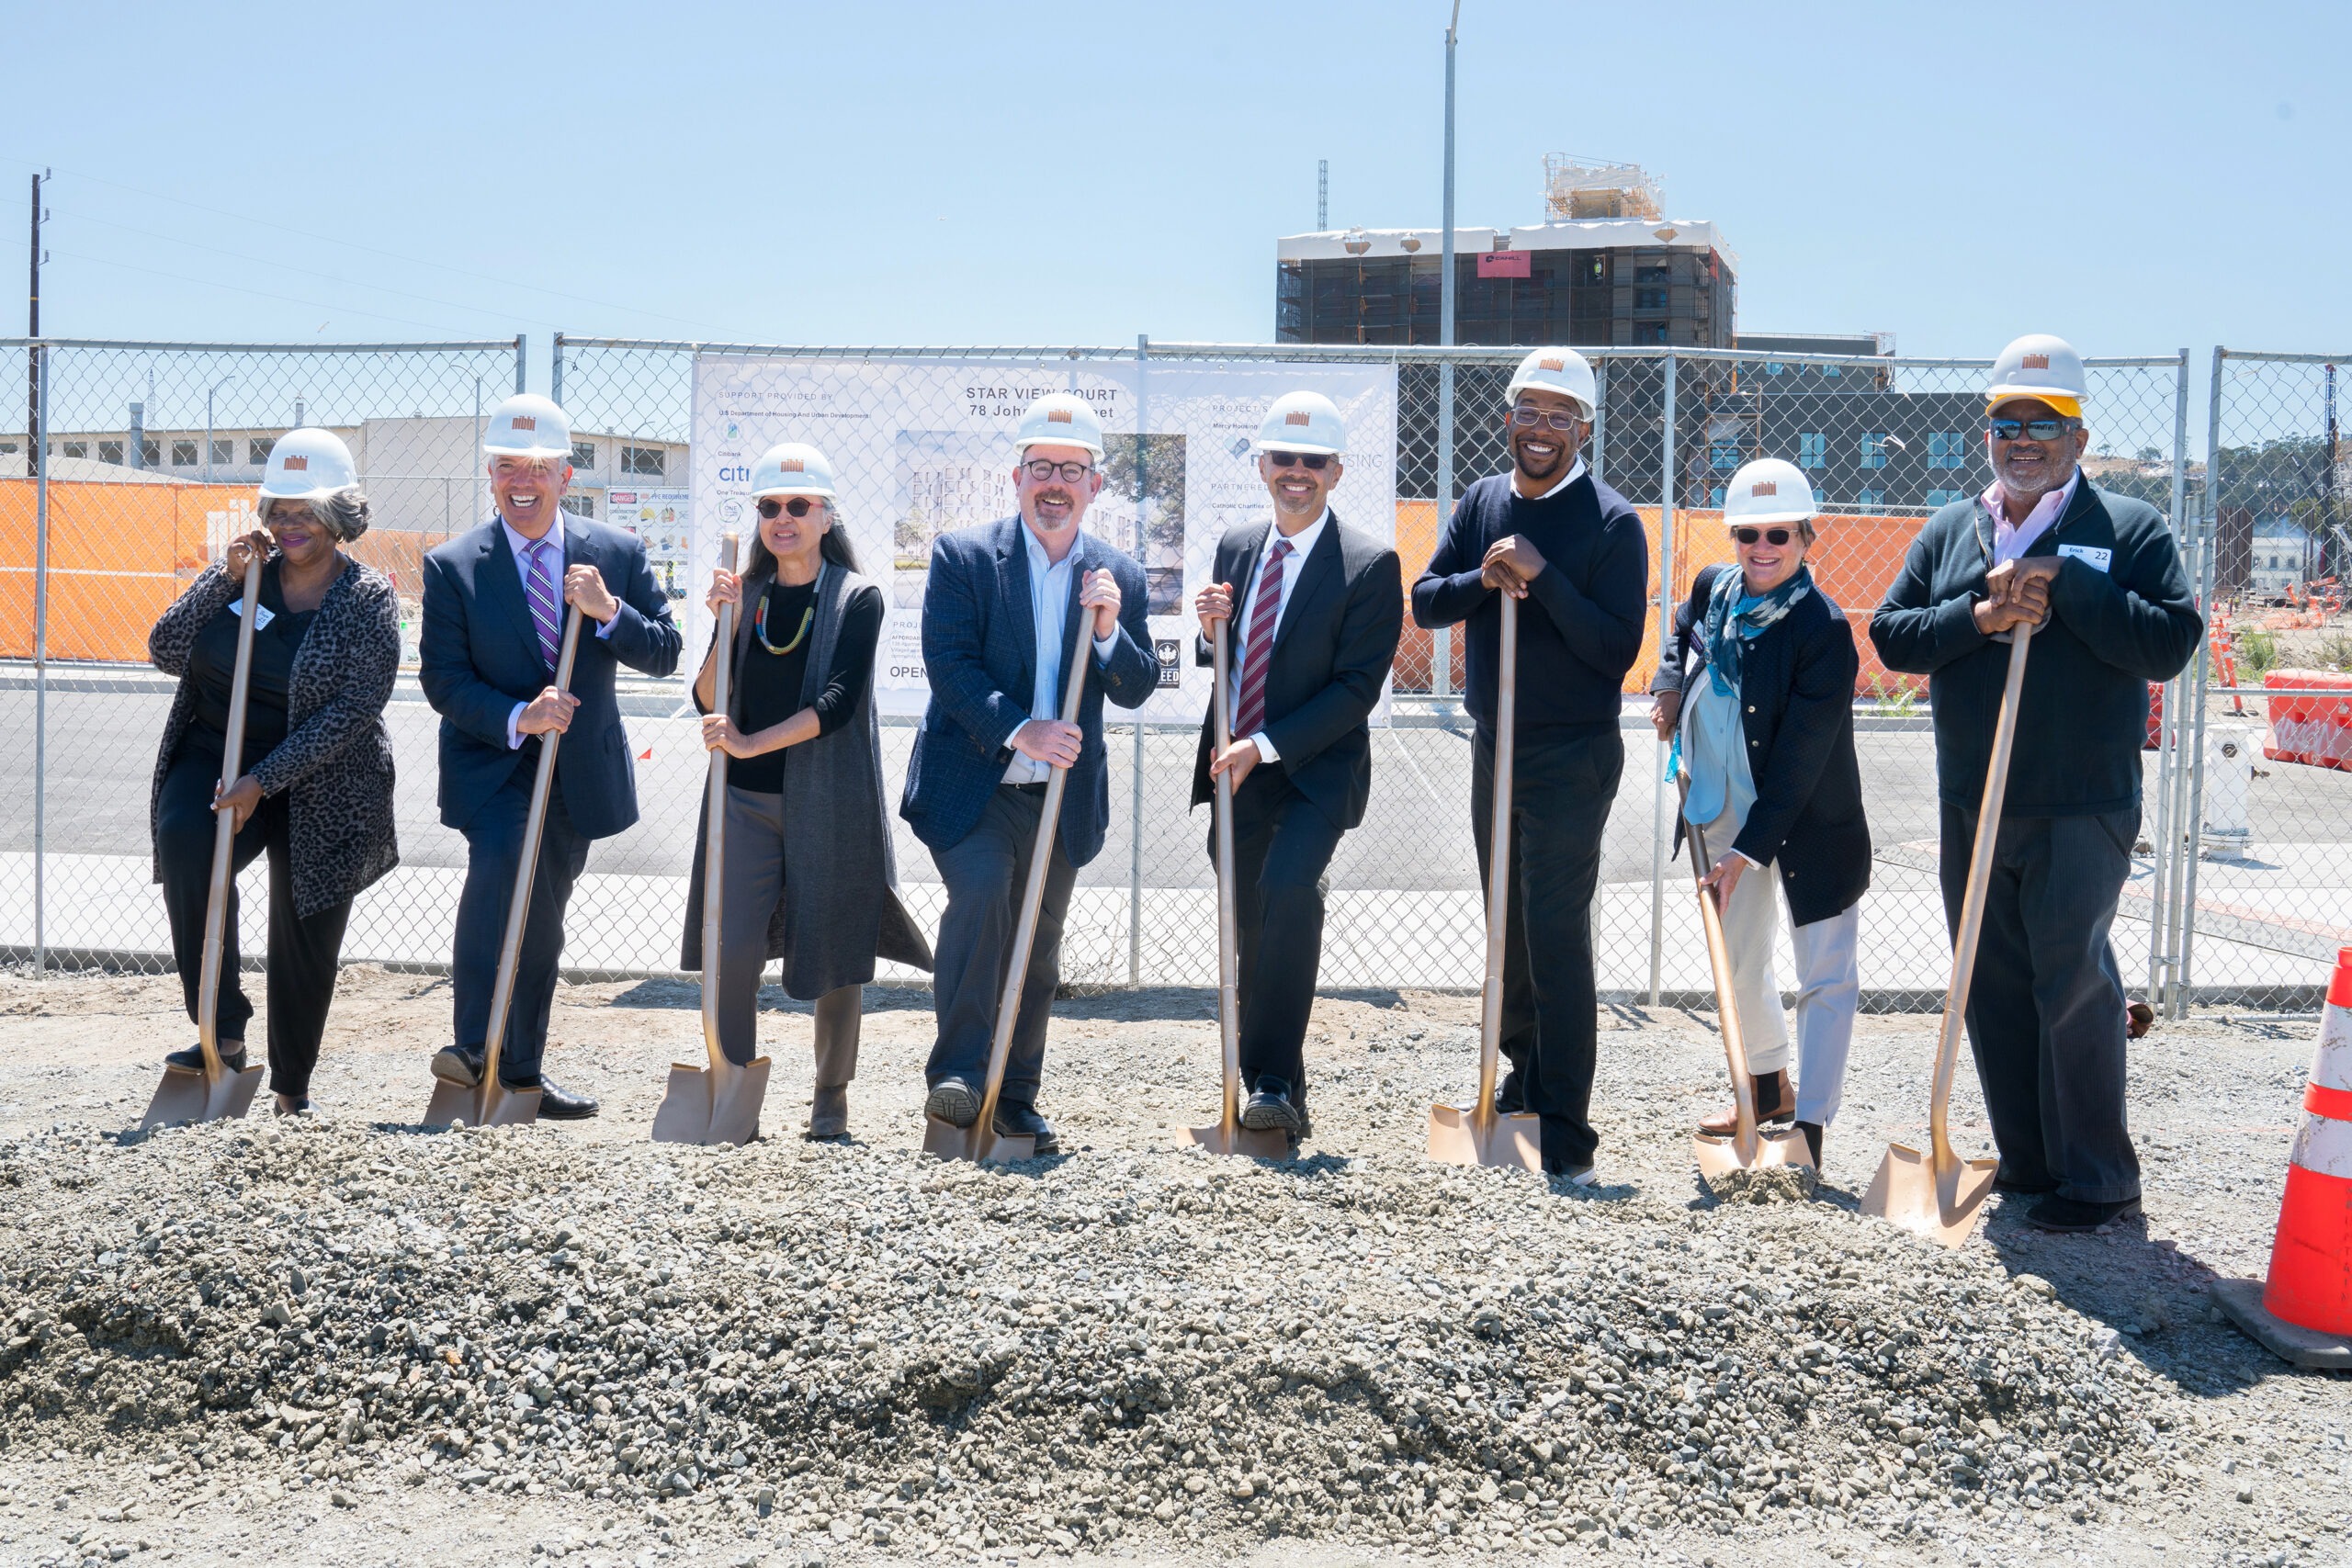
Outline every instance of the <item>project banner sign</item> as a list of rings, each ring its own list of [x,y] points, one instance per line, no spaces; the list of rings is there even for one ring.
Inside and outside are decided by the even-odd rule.
[[[1105,429],[1104,485],[1081,526],[1133,557],[1144,570],[1161,685],[1143,712],[1153,720],[1198,720],[1209,697],[1209,672],[1193,665],[1192,595],[1205,581],[1224,532],[1272,515],[1252,444],[1268,404],[1284,392],[1307,389],[1329,397],[1347,419],[1351,450],[1331,502],[1336,515],[1385,539],[1394,540],[1396,396],[1395,366],[1169,360],[1132,362],[882,361],[702,355],[695,362],[685,666],[698,668],[713,623],[703,602],[723,533],[739,531],[747,550],[758,523],[748,494],[752,465],[773,444],[802,441],[827,454],[836,477],[838,509],[864,573],[885,585],[886,614],[875,683],[882,712],[921,714],[929,691],[920,637],[932,547],[942,535],[1014,514],[1012,436],[1019,416],[1038,395],[1065,390],[1090,400]]]

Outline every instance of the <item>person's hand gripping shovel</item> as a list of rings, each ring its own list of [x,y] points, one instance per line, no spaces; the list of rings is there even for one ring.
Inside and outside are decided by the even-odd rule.
[[[1435,1103],[1429,1113],[1427,1153],[1431,1159],[1458,1165],[1514,1167],[1542,1170],[1538,1116],[1527,1112],[1499,1114],[1495,1106],[1500,1039],[1512,818],[1511,814],[1517,661],[1517,599],[1507,592],[1501,597],[1500,645],[1487,918],[1486,969],[1483,999],[1477,1100],[1469,1109]]]
[[[726,1058],[717,1026],[720,972],[728,752],[714,747],[708,754],[706,791],[706,855],[704,872],[702,1021],[708,1065],[673,1064],[651,1126],[652,1142],[745,1145],[756,1138],[772,1063],[763,1055],[741,1066]],[[713,714],[729,713],[730,671],[737,608],[731,602],[719,607],[715,649]],[[736,571],[740,536],[731,531],[723,536],[720,563],[727,572]]]
[[[1056,840],[1059,813],[1069,777],[1068,770],[1055,765],[1050,772],[1001,998],[981,1102],[972,1124],[964,1129],[938,1117],[927,1116],[922,1148],[938,1157],[1008,1163],[1035,1157],[1035,1140],[1032,1135],[997,1135],[993,1124],[1022,1001],[1025,976],[1035,942],[1047,870]],[[1078,726],[1091,646],[1081,623],[1072,647],[1065,651],[1069,671],[1059,719],[1064,725]]]
[[[217,803],[215,842],[208,898],[197,1020],[203,1066],[200,1073],[167,1066],[141,1123],[142,1130],[174,1122],[198,1122],[245,1117],[265,1075],[261,1065],[232,1072],[220,1059],[217,1029],[220,971],[224,955],[228,898],[233,874],[234,812]],[[251,656],[265,552],[257,539],[249,547],[234,658],[221,773],[216,802],[226,795],[242,773],[242,751],[250,686]]]
[[[487,1022],[482,1069],[473,1088],[437,1079],[423,1120],[424,1125],[450,1125],[460,1122],[476,1127],[528,1123],[537,1120],[542,1098],[540,1089],[508,1089],[501,1083],[500,1069],[524,934],[544,830],[547,808],[561,732],[550,729],[540,736],[541,745]],[[568,693],[582,615],[577,604],[568,605],[556,677],[556,689]]]
[[[1948,1132],[1948,1105],[1980,936],[2033,624],[2021,622],[2013,627],[2010,656],[1975,831],[1935,1065],[1929,1114],[1930,1146],[1928,1153],[1892,1144],[1861,1202],[1861,1213],[1885,1219],[1951,1248],[1965,1244],[1997,1173],[1997,1160],[1962,1160],[1951,1147]]]
[[[1181,1141],[1221,1154],[1269,1159],[1284,1159],[1290,1153],[1289,1137],[1281,1131],[1247,1129],[1240,1124],[1238,983],[1238,932],[1232,821],[1233,784],[1229,770],[1216,773],[1216,826],[1218,929],[1219,1015],[1222,1068],[1222,1098],[1219,1120],[1212,1125],[1177,1129]],[[1231,746],[1228,674],[1230,616],[1216,618],[1214,649],[1215,752],[1221,757]]]
[[[1792,1128],[1778,1134],[1764,1134],[1758,1125],[1727,944],[1713,890],[1704,883],[1712,862],[1701,825],[1686,820],[1685,826],[1718,1006],[1718,1017],[1736,1106],[1736,1131],[1729,1139],[1702,1133],[1694,1136],[1694,1150],[1702,1176],[1711,1189],[1736,1171],[1753,1171],[1771,1166],[1814,1167],[1809,1145],[1801,1133]],[[1686,773],[1679,779],[1681,799],[1687,804],[1690,782]]]

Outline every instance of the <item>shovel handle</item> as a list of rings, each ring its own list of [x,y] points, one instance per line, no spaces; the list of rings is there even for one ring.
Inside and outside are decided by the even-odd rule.
[[[1992,863],[2003,806],[2032,626],[2022,623],[2014,628],[2002,699],[1988,761],[1982,802],[1977,818],[1936,1062],[1930,1111],[1931,1155],[1939,1175],[1957,1168],[1960,1163],[1948,1137],[1948,1106],[1981,933]]]
[[[1759,1145],[1751,1079],[1736,1004],[1736,984],[1720,912],[1711,888],[1696,886],[1718,1005],[1718,1017],[1735,1101],[1736,1124],[1734,1147],[1743,1167],[1754,1166]],[[1683,819],[1696,883],[1702,881],[1710,869],[1710,856],[1702,825]],[[1689,786],[1687,774],[1678,778],[1682,800],[1687,804]]]
[[[1022,1001],[1027,964],[1034,947],[1046,874],[1056,840],[1059,812],[1069,770],[1053,766],[1050,773],[998,1012],[982,1101],[974,1127],[974,1145],[983,1151],[993,1135],[993,1119],[1008,1062],[1011,1041]],[[1064,724],[1078,724],[1091,641],[1084,630],[1092,612],[1082,605],[1069,619],[1073,637],[1063,650],[1068,671],[1060,719]]]
[[[543,733],[526,826],[525,837],[513,889],[484,1043],[485,1056],[481,1082],[485,1100],[497,1094],[504,1033],[516,977],[520,944],[526,921],[560,733],[553,730]],[[559,690],[568,692],[580,633],[582,612],[576,604],[569,605],[555,681]]]
[[[702,920],[702,957],[701,1014],[710,1066],[715,1073],[727,1065],[718,1033],[718,1009],[723,900],[724,849],[729,755],[723,748],[709,750],[707,761],[705,895]],[[714,696],[712,713],[730,716],[730,678],[737,604],[722,604],[718,612],[714,649]],[[741,536],[734,530],[721,536],[721,569],[732,574],[736,570]]]
[[[1238,1126],[1239,1091],[1238,981],[1238,916],[1236,908],[1232,776],[1229,771],[1216,772],[1216,851],[1220,1035],[1223,1080],[1220,1122],[1228,1147]],[[1232,745],[1228,688],[1230,617],[1216,620],[1213,649],[1215,686],[1213,699],[1215,750],[1219,757]]]
[[[200,972],[198,1019],[199,1043],[207,1083],[217,1082],[225,1071],[220,1056],[217,1022],[220,972],[224,960],[227,901],[232,876],[234,829],[233,812],[216,807],[214,852],[208,893],[205,932]],[[262,550],[250,550],[243,581],[243,604],[238,626],[219,791],[223,796],[242,774],[243,743],[249,699],[253,640],[263,571]]]
[[[1498,1069],[1510,863],[1519,604],[1512,594],[1500,593],[1500,622],[1486,932],[1486,971],[1483,983],[1478,1098],[1471,1114],[1481,1143],[1491,1134],[1495,1120],[1494,1100]]]

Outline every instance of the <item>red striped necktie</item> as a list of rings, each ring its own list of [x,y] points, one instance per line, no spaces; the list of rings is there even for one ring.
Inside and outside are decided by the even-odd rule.
[[[1261,729],[1264,722],[1265,689],[1281,605],[1283,563],[1293,548],[1288,540],[1277,536],[1269,550],[1252,603],[1233,734],[1236,739],[1245,739]]]

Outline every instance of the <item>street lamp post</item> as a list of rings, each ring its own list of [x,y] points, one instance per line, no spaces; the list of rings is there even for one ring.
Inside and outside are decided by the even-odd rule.
[[[1453,347],[1455,338],[1454,108],[1455,103],[1455,62],[1460,0],[1455,0],[1445,38],[1445,87],[1441,261],[1440,346]],[[1442,528],[1452,508],[1454,448],[1454,367],[1449,356],[1441,360],[1438,378],[1439,416],[1436,491],[1439,526]],[[1451,694],[1451,629],[1442,628],[1433,633],[1431,646],[1431,697],[1442,700]]]

